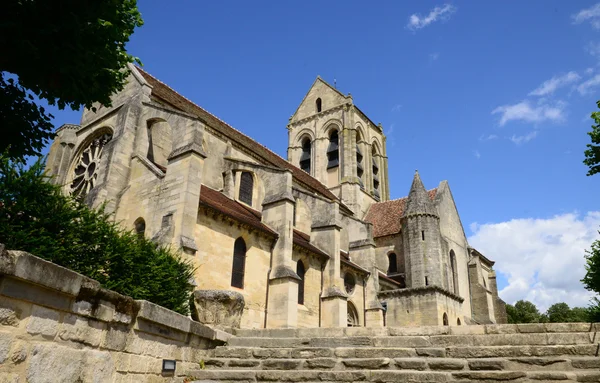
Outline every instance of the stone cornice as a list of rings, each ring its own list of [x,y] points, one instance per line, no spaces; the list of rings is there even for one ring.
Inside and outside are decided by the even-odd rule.
[[[344,106],[349,105],[353,105],[350,103],[344,103],[317,113],[296,121],[292,122],[287,125],[287,129],[290,130],[297,125],[300,125],[306,122],[310,121],[319,117],[322,117],[344,108]]]

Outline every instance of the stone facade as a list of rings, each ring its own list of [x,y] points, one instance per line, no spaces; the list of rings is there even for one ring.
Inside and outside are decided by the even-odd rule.
[[[48,157],[47,170],[67,193],[77,194],[93,207],[103,203],[121,224],[157,242],[174,245],[197,267],[194,282],[198,290],[226,290],[239,292],[246,301],[240,324],[242,328],[287,328],[306,327],[383,326],[385,322],[407,325],[423,325],[433,320],[442,325],[444,313],[454,326],[460,317],[462,322],[502,323],[503,303],[498,296],[491,261],[473,253],[467,242],[447,181],[427,192],[416,174],[408,198],[390,201],[386,141],[382,126],[371,121],[352,100],[318,77],[288,122],[288,159],[284,159],[190,101],[139,68],[132,67],[126,88],[114,96],[112,108],[97,106],[97,111],[85,110],[80,124],[60,127]],[[409,305],[422,313],[406,319],[399,308]],[[476,283],[485,276],[489,282],[485,291]]]
[[[98,282],[24,252],[5,250],[0,244],[0,381],[17,383],[92,382],[167,382],[185,375],[186,370],[197,368],[203,350],[224,344],[229,338],[229,334],[212,329],[181,315],[146,301],[140,301],[100,288]],[[162,372],[163,359],[176,360],[175,373]]]

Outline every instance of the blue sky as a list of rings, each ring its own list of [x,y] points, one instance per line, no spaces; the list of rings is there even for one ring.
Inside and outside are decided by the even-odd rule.
[[[134,33],[127,50],[142,60],[145,69],[193,101],[285,157],[287,141],[286,123],[317,75],[353,96],[355,102],[373,121],[382,123],[388,138],[389,171],[392,199],[407,195],[414,169],[418,169],[428,189],[448,179],[470,243],[497,262],[501,295],[512,304],[516,299],[529,299],[543,308],[557,301],[580,305],[590,298],[578,281],[583,275],[583,252],[598,235],[600,175],[588,178],[582,162],[596,100],[600,99],[600,6],[592,1],[564,1],[490,2],[459,1],[377,2],[375,6],[360,1],[296,2],[276,1],[165,2],[139,1],[145,25]],[[57,111],[55,124],[79,122],[80,112]]]

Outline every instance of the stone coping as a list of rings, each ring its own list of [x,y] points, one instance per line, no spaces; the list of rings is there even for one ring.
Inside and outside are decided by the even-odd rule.
[[[134,324],[137,330],[154,333],[140,323],[144,321],[159,325],[164,331],[158,331],[159,335],[169,338],[169,334],[174,331],[198,336],[204,338],[225,343],[231,335],[196,322],[185,316],[145,300],[136,300],[132,298],[101,287],[99,282],[68,269],[47,261],[23,251],[9,251],[0,243],[0,275],[4,280],[1,286],[0,295],[23,300],[65,312],[72,313],[103,322]],[[26,293],[27,287],[31,287],[32,292]]]
[[[532,323],[530,324],[468,325],[462,326],[435,326],[371,328],[367,327],[327,328],[278,329],[234,329],[233,333],[238,337],[275,338],[320,338],[349,337],[370,337],[427,336],[450,335],[477,335],[500,334],[571,333],[594,333],[600,331],[600,323]]]
[[[437,293],[443,295],[444,295],[461,303],[465,300],[461,297],[439,286],[433,285],[420,287],[399,289],[382,291],[378,293],[378,297],[382,299],[386,299],[403,296],[420,295],[433,294]]]

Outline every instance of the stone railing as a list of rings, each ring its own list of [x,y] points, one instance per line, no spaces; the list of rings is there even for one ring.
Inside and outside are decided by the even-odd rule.
[[[102,288],[98,282],[25,252],[5,250],[0,244],[0,382],[123,382],[170,381],[192,368],[199,368],[202,351],[225,343],[230,335],[198,323],[184,316],[147,301],[136,300]],[[177,365],[174,372],[163,371],[163,360],[175,360]]]

